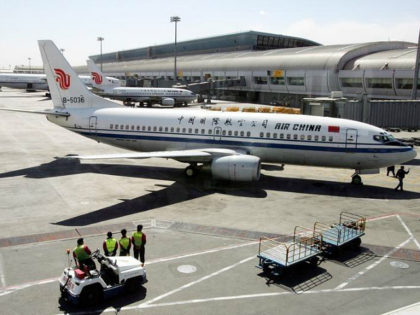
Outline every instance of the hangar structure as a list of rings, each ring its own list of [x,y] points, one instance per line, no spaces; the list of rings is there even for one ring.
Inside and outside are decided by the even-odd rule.
[[[190,84],[196,82],[213,81],[218,96],[235,99],[266,103],[298,103],[303,97],[328,96],[334,91],[342,91],[344,97],[360,97],[365,96],[369,99],[409,99],[412,92],[417,45],[413,43],[395,41],[323,46],[308,40],[279,35],[254,32],[241,33],[178,43],[180,48],[177,59],[177,83]],[[174,69],[173,44],[159,46],[106,54],[102,56],[104,73],[124,79],[135,78],[155,86],[167,86],[174,81]],[[85,67],[77,67],[78,72],[87,72]],[[101,56],[91,56],[98,64]],[[420,80],[416,84],[420,89]]]

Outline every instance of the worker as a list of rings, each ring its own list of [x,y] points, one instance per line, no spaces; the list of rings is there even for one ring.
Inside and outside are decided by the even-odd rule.
[[[107,238],[103,243],[103,249],[106,257],[107,256],[115,256],[118,248],[118,244],[116,239],[112,237],[112,233],[110,230],[107,234]]]
[[[137,227],[137,231],[132,234],[132,240],[133,246],[134,258],[138,259],[140,254],[141,267],[145,266],[144,265],[145,259],[145,253],[146,235],[142,231],[143,226],[142,225],[138,225]]]
[[[120,240],[119,239],[120,252],[120,256],[128,256],[130,255],[131,243],[131,239],[127,237],[127,231],[126,229],[122,229],[121,232],[122,236]]]
[[[399,183],[395,189],[396,190],[398,190],[399,187],[402,192],[403,190],[403,180],[405,177],[405,175],[409,173],[409,170],[407,171],[404,170],[404,166],[401,166],[399,170],[397,172],[396,177],[398,178],[399,182]]]
[[[77,245],[74,249],[73,252],[73,256],[75,260],[76,266],[83,271],[92,270],[96,269],[95,263],[94,262],[91,257],[91,252],[87,245],[84,245],[84,241],[82,237],[77,240]]]
[[[387,176],[389,176],[389,173],[392,173],[392,176],[395,177],[395,166],[393,165],[388,167],[387,168]]]

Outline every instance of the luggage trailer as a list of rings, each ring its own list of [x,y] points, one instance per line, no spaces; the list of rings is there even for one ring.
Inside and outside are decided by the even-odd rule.
[[[361,241],[361,237],[365,234],[366,218],[359,215],[347,212],[340,212],[339,223],[327,224],[319,222],[315,222],[313,230],[298,226],[295,227],[292,241],[288,242],[280,242],[278,238],[271,238],[261,237],[259,243],[259,251],[257,256],[259,260],[258,268],[262,269],[266,275],[274,274],[278,276],[290,267],[294,266],[301,263],[308,263],[313,265],[317,265],[319,255],[327,255],[331,256],[339,253],[343,247],[359,248]]]
[[[355,249],[359,248],[361,243],[361,237],[365,234],[366,218],[359,215],[347,212],[340,212],[339,223],[332,224],[328,224],[317,222],[314,225],[314,232],[316,236],[321,235],[323,236],[318,240],[322,242],[324,254],[331,256],[339,254],[343,247],[349,247]]]
[[[258,257],[259,259],[259,264],[257,267],[262,269],[266,275],[274,274],[275,275],[280,275],[289,268],[298,264],[308,263],[316,265],[318,261],[318,255],[322,254],[322,234],[304,227],[296,226],[294,230],[293,240],[289,242],[280,242],[278,238],[272,238],[260,237]]]

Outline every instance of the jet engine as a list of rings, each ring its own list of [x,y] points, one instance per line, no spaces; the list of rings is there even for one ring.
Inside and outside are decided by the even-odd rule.
[[[166,105],[173,106],[175,105],[175,100],[172,98],[163,98],[162,101],[162,105]]]
[[[260,174],[261,165],[260,158],[250,155],[235,155],[231,156],[226,156],[217,158],[212,161],[211,166],[211,171],[214,178],[233,181],[255,181],[259,180]]]

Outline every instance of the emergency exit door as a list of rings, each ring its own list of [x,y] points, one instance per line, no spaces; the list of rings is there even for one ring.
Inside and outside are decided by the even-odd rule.
[[[358,139],[357,133],[357,129],[347,129],[346,132],[346,139],[345,146],[346,144],[346,149],[356,149],[357,147],[357,137]]]

